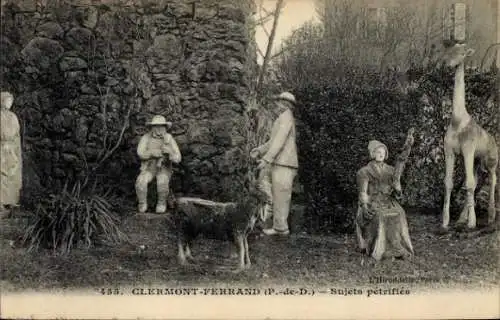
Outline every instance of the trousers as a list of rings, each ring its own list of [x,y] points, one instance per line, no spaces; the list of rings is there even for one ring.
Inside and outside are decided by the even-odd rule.
[[[297,173],[297,169],[290,167],[278,165],[272,165],[263,171],[259,177],[259,187],[268,197],[268,204],[265,206],[263,214],[260,218],[264,221],[268,220],[272,214],[273,220],[273,228],[278,231],[289,231],[288,218],[290,210],[293,187],[293,183]]]
[[[165,211],[166,205],[166,201],[169,191],[169,185],[170,179],[172,175],[172,169],[165,167],[156,168],[156,162],[154,165],[144,166],[136,180],[135,187],[139,205],[143,207],[147,207],[147,198],[148,186],[151,182],[156,176],[157,188],[157,211],[161,212]]]

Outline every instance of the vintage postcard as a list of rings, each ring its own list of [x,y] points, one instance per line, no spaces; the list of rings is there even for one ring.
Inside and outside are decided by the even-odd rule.
[[[1,0],[0,59],[1,67],[0,318],[17,319],[496,319],[500,318],[499,240],[500,216],[500,0]]]

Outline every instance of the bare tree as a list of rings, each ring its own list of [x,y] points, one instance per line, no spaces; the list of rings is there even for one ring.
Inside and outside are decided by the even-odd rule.
[[[281,76],[290,81],[307,83],[341,81],[351,81],[355,72],[357,79],[369,77],[375,74],[392,75],[394,70],[398,73],[403,73],[411,67],[420,66],[435,54],[431,49],[436,42],[440,42],[442,38],[441,22],[437,0],[425,6],[420,3],[407,3],[403,6],[382,8],[366,7],[358,1],[340,0],[316,0],[319,23],[310,23],[303,26],[285,41],[285,46],[280,57],[281,64],[280,68]]]
[[[274,43],[276,32],[278,25],[279,17],[284,5],[284,0],[277,0],[274,12],[270,12],[264,7],[263,0],[261,0],[259,6],[259,19],[257,22],[257,26],[261,27],[265,32],[268,39],[265,55],[258,47],[258,52],[263,59],[263,63],[259,70],[257,83],[256,88],[257,93],[261,90],[264,80],[268,66],[272,57],[272,50]],[[270,32],[265,26],[267,22],[272,19],[273,21],[272,26]]]

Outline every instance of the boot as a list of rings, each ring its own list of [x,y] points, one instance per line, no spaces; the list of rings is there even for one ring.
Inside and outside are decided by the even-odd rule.
[[[156,208],[156,213],[161,214],[162,214],[166,212],[166,201],[164,200],[158,200],[158,202]]]
[[[147,189],[146,191],[140,190],[136,190],[138,201],[138,209],[139,213],[144,213],[146,212],[148,207],[147,202]]]
[[[147,210],[147,203],[143,202],[144,203],[139,203],[138,208],[139,213],[145,213]]]
[[[166,205],[167,191],[162,190],[162,188],[159,189],[157,197],[156,213],[161,214],[165,213],[166,211]]]
[[[156,213],[161,214],[165,213],[166,211],[166,201],[169,191],[168,178],[166,178],[163,174],[158,177],[157,175],[157,200]]]
[[[269,236],[279,235],[282,236],[288,236],[290,232],[288,231],[290,230],[282,230],[284,231],[273,229],[275,228],[271,228],[269,229],[265,229],[264,228],[263,233]]]

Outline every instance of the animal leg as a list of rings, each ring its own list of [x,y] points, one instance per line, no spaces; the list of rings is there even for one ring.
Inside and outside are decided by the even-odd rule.
[[[188,263],[186,257],[186,255],[184,249],[185,246],[182,240],[179,240],[177,244],[178,246],[178,260],[179,264],[183,265],[187,265]]]
[[[453,186],[453,178],[455,162],[455,153],[450,148],[445,148],[445,177],[444,181],[445,187],[445,194],[442,215],[442,223],[441,227],[442,231],[447,231],[450,219],[450,203],[451,193]]]
[[[467,197],[466,201],[467,215],[467,227],[470,229],[474,229],[476,226],[476,219],[474,198],[474,194],[476,186],[476,181],[474,173],[474,148],[464,148],[463,152],[465,169]]]
[[[185,246],[185,255],[188,260],[192,261],[196,261],[196,259],[192,256],[190,248],[191,243],[189,242],[187,242]]]
[[[467,200],[463,207],[458,220],[457,219],[456,226],[458,228],[460,228],[466,224],[468,220],[468,216],[469,208]],[[467,196],[468,198],[468,195]]]
[[[239,254],[238,258],[239,258],[238,266],[236,270],[233,272],[237,273],[242,271],[245,267],[245,242],[244,237],[242,234],[238,234],[237,236],[236,234],[236,243],[238,248]]]
[[[247,269],[250,268],[251,264],[251,261],[249,255],[249,251],[248,240],[246,236],[244,238],[245,257],[246,263],[246,267]]]

